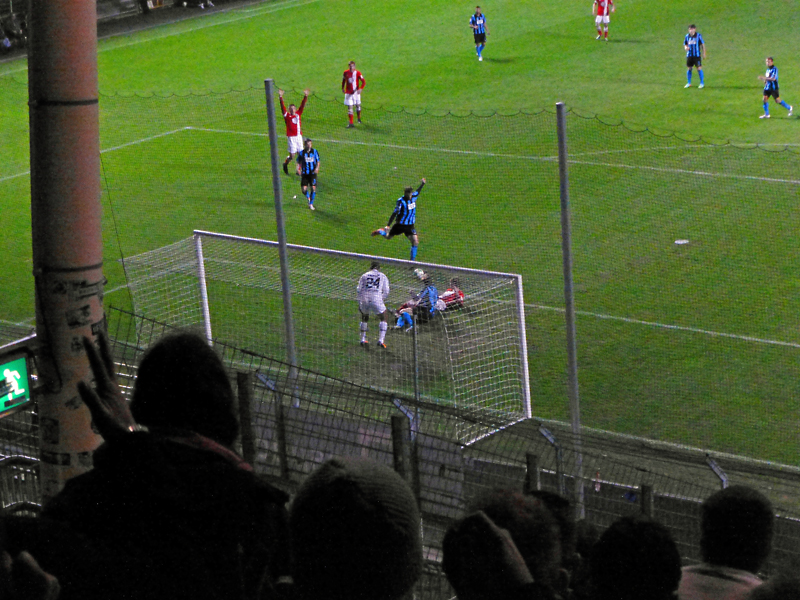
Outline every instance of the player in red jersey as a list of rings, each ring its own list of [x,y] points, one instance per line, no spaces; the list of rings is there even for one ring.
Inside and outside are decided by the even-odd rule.
[[[342,82],[342,90],[345,95],[344,103],[348,108],[348,115],[349,121],[348,128],[353,128],[353,107],[356,106],[358,124],[361,124],[361,91],[365,86],[365,80],[361,72],[357,70],[355,61],[351,60],[349,63],[349,69],[344,72]]]
[[[595,15],[595,21],[597,32],[597,41],[604,37],[605,37],[605,41],[608,41],[608,26],[610,19],[610,14],[616,11],[613,0],[594,0],[593,5],[593,15]]]
[[[289,104],[288,111],[283,101],[284,91],[279,89],[280,106],[286,126],[286,133],[288,140],[288,149],[289,155],[283,163],[283,170],[288,176],[288,165],[293,159],[295,155],[303,150],[303,138],[301,130],[301,116],[309,95],[309,91],[305,90],[303,99],[299,108],[294,104]]]

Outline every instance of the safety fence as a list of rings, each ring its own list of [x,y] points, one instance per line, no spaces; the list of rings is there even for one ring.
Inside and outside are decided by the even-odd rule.
[[[511,425],[446,406],[379,391],[303,369],[216,341],[215,346],[237,383],[242,427],[241,451],[261,475],[291,493],[321,463],[334,456],[364,456],[394,467],[406,478],[418,497],[423,517],[424,545],[428,568],[418,591],[423,597],[444,598],[450,593],[441,575],[441,543],[446,528],[493,488],[551,490],[571,499],[577,518],[584,518],[602,530],[622,515],[645,513],[669,527],[686,562],[699,561],[699,506],[704,499],[725,485],[744,484],[758,489],[772,499],[778,517],[772,558],[764,572],[769,573],[780,561],[797,556],[800,538],[800,472],[789,467],[779,467],[726,455],[711,455],[652,441],[585,430],[578,438],[565,423],[527,419]],[[124,311],[111,310],[109,322],[121,379],[128,388],[141,353],[171,327]],[[485,432],[475,442],[464,446],[456,440],[467,419],[471,429]]]
[[[362,456],[391,466],[405,477],[417,496],[422,512],[426,569],[416,591],[419,597],[435,599],[453,596],[441,572],[441,544],[446,528],[491,490],[501,488],[528,491],[538,489],[554,491],[571,500],[577,519],[585,519],[601,531],[620,516],[644,513],[669,527],[686,562],[699,561],[699,510],[701,501],[723,486],[737,483],[755,487],[772,499],[777,517],[773,554],[764,571],[766,575],[784,561],[797,558],[800,538],[800,474],[798,470],[725,455],[711,455],[653,441],[587,430],[577,437],[566,423],[528,419],[509,425],[504,421],[493,422],[488,414],[465,413],[455,408],[370,389],[215,341],[214,345],[236,383],[242,432],[238,448],[259,474],[292,494],[310,472],[332,456]],[[7,510],[35,513],[39,505],[37,422],[35,409],[1,420],[0,499]],[[130,394],[140,358],[151,344],[175,328],[125,311],[109,310],[109,330],[119,383],[125,395]],[[466,446],[457,440],[466,420],[472,430],[484,432]]]

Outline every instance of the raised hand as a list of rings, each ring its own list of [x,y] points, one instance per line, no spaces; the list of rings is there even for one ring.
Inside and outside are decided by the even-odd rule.
[[[95,382],[95,390],[84,382],[78,382],[78,390],[81,397],[89,409],[96,427],[105,440],[109,441],[129,433],[136,424],[127,402],[122,395],[117,384],[114,372],[114,366],[107,337],[102,331],[98,336],[100,349],[99,353],[89,338],[83,336],[83,345],[88,357]]]

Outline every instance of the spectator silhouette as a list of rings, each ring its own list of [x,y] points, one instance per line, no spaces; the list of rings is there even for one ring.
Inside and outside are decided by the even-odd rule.
[[[679,594],[680,600],[740,600],[751,590],[763,582],[756,574],[764,563],[771,549],[774,521],[774,514],[770,501],[758,491],[745,486],[731,486],[712,495],[703,503],[701,511],[701,552],[703,563],[684,568]]]
[[[562,567],[561,532],[558,522],[541,499],[508,490],[496,490],[476,505],[477,511],[451,526],[445,536],[443,546],[443,569],[460,600],[497,600],[513,598],[559,598],[567,593],[569,576]]]
[[[669,600],[673,597],[681,578],[681,560],[674,540],[665,527],[644,517],[623,517],[612,524],[601,536],[591,551],[590,570],[595,600]]]
[[[106,442],[94,454],[94,470],[68,481],[63,491],[44,507],[43,517],[64,524],[95,545],[126,558],[122,570],[130,571],[130,564],[139,565],[144,570],[130,584],[129,597],[216,598],[254,598],[269,592],[275,580],[288,572],[288,519],[285,507],[288,495],[255,477],[251,467],[230,448],[239,430],[234,412],[234,396],[222,362],[203,338],[187,332],[163,337],[144,354],[138,373],[130,409],[121,395],[114,379],[113,363],[105,336],[100,336],[100,354],[87,338],[83,341],[96,379],[96,391],[81,383],[78,388]]]
[[[325,462],[305,480],[292,503],[290,511],[290,526],[293,550],[293,568],[294,590],[299,600],[398,600],[408,593],[422,572],[422,554],[420,531],[420,518],[415,499],[408,485],[399,475],[387,467],[365,459],[353,458],[334,458]]]

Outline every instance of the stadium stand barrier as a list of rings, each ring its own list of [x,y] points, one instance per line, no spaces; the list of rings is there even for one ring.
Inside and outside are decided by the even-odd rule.
[[[706,454],[697,455],[662,443],[585,430],[579,452],[569,428],[566,424],[529,419],[507,426],[490,421],[487,413],[463,412],[454,408],[365,387],[302,368],[292,378],[289,364],[215,340],[215,347],[231,371],[232,379],[249,389],[238,389],[244,431],[252,431],[252,461],[258,473],[292,493],[307,474],[333,455],[362,455],[396,468],[407,479],[417,495],[422,509],[426,571],[417,591],[422,598],[450,598],[452,594],[441,573],[441,541],[448,525],[466,511],[474,500],[495,487],[559,491],[574,502],[577,516],[603,528],[621,516],[646,512],[670,529],[686,562],[699,561],[699,503],[722,486],[721,469],[711,470]],[[778,516],[773,554],[765,573],[784,559],[797,557],[800,534],[800,487],[797,473],[716,455],[721,466],[728,469],[725,482],[752,485],[771,497]],[[110,332],[121,381],[128,390],[136,372],[134,366],[149,345],[174,327],[122,310],[109,310]],[[483,428],[488,434],[465,446],[453,434],[464,420]],[[573,475],[579,455],[586,475],[578,481]]]
[[[38,476],[38,466],[40,455],[39,432],[38,419],[35,409],[26,409],[6,416],[0,420],[0,504],[3,510],[23,514],[37,514],[41,506],[41,495]],[[5,346],[29,337],[33,334],[33,328],[12,323],[0,322],[0,346]]]

